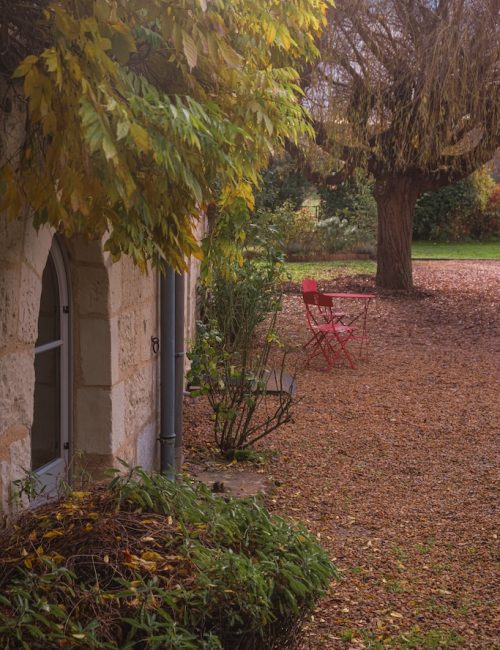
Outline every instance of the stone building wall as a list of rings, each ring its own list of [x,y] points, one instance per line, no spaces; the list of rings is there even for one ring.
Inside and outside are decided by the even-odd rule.
[[[52,235],[47,229],[42,229],[39,235],[26,228],[26,221],[22,217],[16,220],[9,220],[5,217],[0,217],[0,512],[8,509],[10,487],[13,481],[21,477],[24,469],[30,465],[30,431],[33,409],[34,359],[34,343],[40,298],[41,273],[45,265],[46,246]],[[9,158],[16,164],[15,152],[19,150],[24,137],[24,105],[12,94],[7,92],[4,83],[0,81],[0,89],[3,99],[4,110],[0,112],[0,165]]]
[[[84,452],[85,469],[93,473],[98,469],[114,464],[117,458],[149,468],[156,467],[158,369],[158,358],[152,351],[151,338],[159,332],[158,281],[157,274],[151,271],[146,275],[142,274],[127,257],[114,264],[99,244],[75,239],[67,243],[70,253],[73,301],[74,399],[74,450]]]
[[[114,264],[103,250],[101,242],[86,242],[78,237],[60,243],[66,254],[70,295],[71,359],[71,456],[79,459],[72,469],[84,470],[85,475],[99,476],[102,469],[115,465],[117,458],[148,468],[158,468],[159,401],[159,356],[153,352],[151,338],[159,335],[159,277],[153,270],[144,276],[127,257]],[[11,220],[0,215],[0,510],[8,511],[10,490],[13,481],[21,477],[31,461],[30,430],[33,418],[34,358],[43,271],[49,254],[53,233],[48,227],[35,231],[29,218]],[[196,290],[199,262],[192,261],[186,280],[185,316],[186,350],[194,337]]]
[[[70,299],[70,469],[76,468],[71,459],[77,456],[80,468],[93,475],[116,463],[117,458],[149,468],[157,467],[159,418],[159,357],[153,351],[150,337],[159,336],[159,277],[152,270],[145,276],[125,257],[115,264],[103,250],[102,241],[87,242],[79,238],[59,241],[66,260]],[[20,214],[15,220],[0,214],[0,512],[8,512],[13,481],[22,477],[31,464],[31,447],[30,432],[33,420],[35,375],[34,364],[43,273],[55,233],[47,226],[37,231],[33,228],[30,215]],[[19,150],[24,138],[24,105],[12,96],[11,112],[0,112],[0,164]],[[192,260],[186,283],[186,341],[194,337],[196,286],[199,263]],[[200,222],[200,237],[204,225]]]

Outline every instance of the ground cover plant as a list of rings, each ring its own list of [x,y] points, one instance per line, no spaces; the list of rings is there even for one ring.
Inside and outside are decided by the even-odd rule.
[[[182,650],[253,649],[287,647],[299,637],[298,626],[336,571],[325,553],[303,526],[269,514],[258,499],[236,500],[214,496],[202,485],[169,482],[165,477],[133,468],[126,475],[116,476],[108,484],[90,492],[73,492],[59,501],[24,514],[11,530],[2,535],[0,546],[0,646],[5,650],[63,648],[169,648]]]

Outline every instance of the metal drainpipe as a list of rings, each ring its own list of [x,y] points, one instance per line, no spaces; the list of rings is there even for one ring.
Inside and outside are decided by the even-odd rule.
[[[161,275],[160,284],[160,369],[160,471],[171,480],[175,480],[175,380],[176,376],[175,369],[175,271],[170,267]]]
[[[185,355],[184,344],[184,326],[185,308],[184,304],[185,298],[185,275],[176,273],[175,278],[175,435],[175,457],[177,473],[181,470],[183,459],[183,404],[184,382],[184,359]]]

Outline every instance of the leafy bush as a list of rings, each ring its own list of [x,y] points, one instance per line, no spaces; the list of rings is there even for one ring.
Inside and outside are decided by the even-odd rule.
[[[267,367],[272,346],[278,342],[274,330],[276,316],[275,312],[262,345],[257,350],[245,348],[238,352],[231,353],[222,347],[223,338],[216,329],[214,323],[206,325],[199,323],[197,341],[193,351],[189,354],[192,364],[188,377],[190,383],[199,386],[192,394],[197,395],[206,395],[213,412],[214,432],[215,441],[220,451],[226,455],[247,448],[276,429],[291,420],[292,395],[286,391],[282,392],[274,399],[273,408],[264,410],[264,406],[270,399],[265,390],[270,372]],[[285,358],[283,354],[281,369],[274,372],[278,383],[282,386]]]
[[[222,348],[227,351],[244,350],[250,345],[256,328],[266,317],[269,312],[279,307],[281,296],[278,280],[282,271],[282,265],[269,260],[263,261],[245,258],[241,264],[221,261],[212,271],[211,281],[200,288],[202,321],[214,323],[221,340]]]
[[[268,313],[278,308],[281,300],[280,284],[284,273],[284,259],[280,235],[277,229],[264,218],[248,222],[248,211],[240,215],[241,225],[234,231],[234,223],[219,220],[216,230],[217,238],[212,237],[207,244],[209,251],[202,263],[202,281],[199,291],[201,320],[205,323],[213,322],[222,339],[222,347],[228,351],[241,350],[248,347],[252,339],[255,329],[266,317]],[[229,238],[233,239],[232,254],[226,256],[220,243]],[[239,240],[234,244],[234,239],[239,231]]]
[[[220,450],[224,453],[247,447],[289,420],[292,398],[287,394],[280,396],[276,407],[270,415],[264,415],[261,406],[269,403],[266,387],[268,372],[267,366],[272,344],[277,342],[274,330],[276,315],[281,306],[281,280],[284,274],[284,265],[279,228],[267,220],[269,213],[259,213],[254,221],[248,224],[245,236],[240,243],[240,255],[228,257],[212,254],[205,259],[204,281],[200,289],[202,319],[198,325],[196,341],[189,355],[192,365],[189,375],[190,384],[200,388],[195,393],[206,395],[213,411],[215,440]],[[271,324],[261,345],[256,345],[257,327],[270,316]],[[219,222],[227,236],[233,224]]]
[[[357,226],[353,224],[348,211],[343,210],[328,218],[321,220],[318,224],[318,231],[321,235],[324,243],[324,248],[331,253],[349,249],[359,240]]]
[[[92,492],[74,492],[64,499],[23,515],[12,530],[0,536],[0,646],[5,650],[43,650],[55,648],[129,649],[133,648],[193,650],[254,650],[287,646],[297,639],[297,627],[336,572],[324,551],[303,526],[269,514],[258,499],[239,500],[216,497],[201,485],[169,482],[164,476],[133,468],[124,476],[116,475],[108,485]]]
[[[282,205],[274,210],[274,212],[260,213],[258,217],[275,228],[279,234],[285,254],[302,253],[307,253],[320,251],[322,247],[322,243],[317,231],[317,219],[314,210],[306,207],[296,209],[290,200],[286,200]]]
[[[464,180],[454,185],[445,187],[435,192],[424,194],[417,202],[414,221],[414,235],[417,239],[458,241],[468,239],[485,239],[498,234],[500,207],[496,199],[496,185],[485,167]]]

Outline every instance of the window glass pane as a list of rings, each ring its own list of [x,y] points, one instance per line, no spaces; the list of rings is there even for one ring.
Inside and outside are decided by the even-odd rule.
[[[52,350],[35,355],[35,374],[34,413],[33,424],[31,434],[32,456],[32,469],[36,470],[53,460],[61,456],[60,441],[60,410],[61,406],[60,399],[61,395],[60,386],[60,347]]]
[[[38,337],[36,346],[51,342],[60,338],[60,323],[59,294],[58,283],[56,271],[51,255],[49,255],[46,266],[43,273],[42,284],[42,288],[38,326]]]

